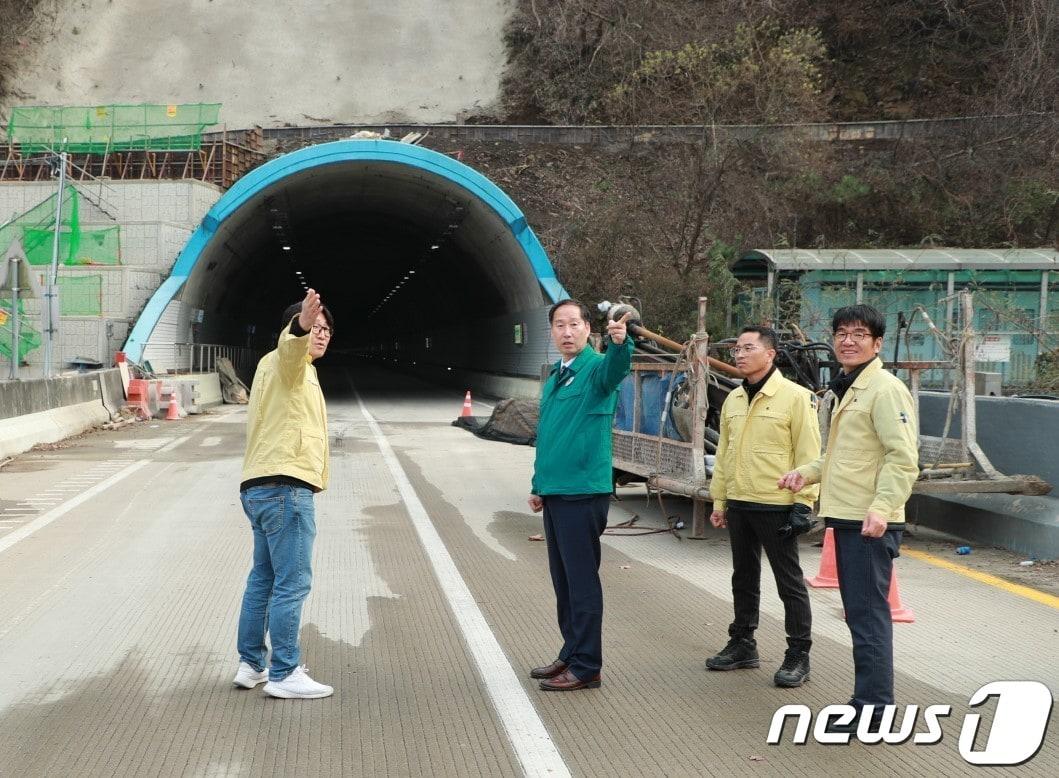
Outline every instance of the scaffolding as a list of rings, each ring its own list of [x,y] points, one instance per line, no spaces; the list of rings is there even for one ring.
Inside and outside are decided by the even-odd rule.
[[[197,150],[201,148],[203,130],[219,122],[220,103],[158,105],[42,106],[12,108],[7,134],[9,144],[19,144],[23,153],[62,152],[93,154],[127,151],[148,151]]]

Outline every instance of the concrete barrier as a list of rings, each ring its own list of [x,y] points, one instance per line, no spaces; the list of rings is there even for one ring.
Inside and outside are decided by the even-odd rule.
[[[1040,559],[1059,559],[1059,433],[1059,401],[979,396],[976,400],[976,425],[978,442],[995,467],[1003,473],[1036,475],[1050,482],[1055,488],[1050,495],[1039,497],[1003,495],[966,495],[947,497],[914,495],[909,506],[909,520],[977,543],[1003,547]],[[923,392],[920,401],[921,428],[924,434],[941,435],[949,399],[947,393]],[[949,435],[958,438],[960,434],[959,416],[954,419]]]
[[[0,383],[0,457],[11,456],[28,450],[38,444],[56,442],[111,420],[113,411],[123,404],[124,398],[119,371],[114,369],[54,378]]]
[[[184,409],[191,413],[199,413],[204,409],[215,407],[223,404],[223,399],[219,375],[215,373],[195,373],[179,375],[166,376],[166,381],[177,384],[192,384],[194,388],[193,404]]]
[[[1036,475],[1052,483],[1059,492],[1059,401],[1032,399],[978,396],[975,403],[977,440],[995,467],[1006,474],[1029,474]],[[920,402],[921,430],[924,434],[937,436],[942,434],[950,395],[940,392],[922,392]],[[951,425],[950,437],[959,438],[961,432],[958,411]]]

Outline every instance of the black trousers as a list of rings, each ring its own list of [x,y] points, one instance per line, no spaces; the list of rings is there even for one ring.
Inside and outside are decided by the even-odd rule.
[[[799,559],[797,539],[793,537],[781,538],[777,532],[789,519],[786,511],[752,511],[729,506],[726,511],[733,561],[732,587],[735,617],[729,628],[729,637],[740,637],[752,640],[759,623],[761,554],[763,548],[771,566],[779,595],[784,605],[788,648],[809,652],[811,645],[811,628],[812,620],[810,602]]]
[[[551,576],[556,597],[558,623],[564,644],[557,658],[569,666],[570,671],[581,680],[590,680],[599,674],[602,664],[602,627],[603,605],[602,589],[598,572],[601,558],[600,537],[606,527],[610,501],[610,494],[572,496],[543,495],[543,516]]]
[[[888,598],[894,558],[898,557],[902,530],[888,530],[882,537],[875,539],[862,536],[859,528],[836,527],[834,531],[837,568],[841,598],[852,639],[855,670],[855,684],[851,704],[855,706],[892,704],[894,700],[893,683],[893,639],[892,620]]]

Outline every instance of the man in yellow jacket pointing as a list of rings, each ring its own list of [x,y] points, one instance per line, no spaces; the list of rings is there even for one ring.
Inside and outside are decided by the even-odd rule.
[[[852,638],[855,669],[854,694],[849,704],[858,709],[859,715],[848,725],[830,727],[832,731],[854,732],[870,705],[873,729],[883,714],[882,705],[893,704],[893,637],[888,595],[894,560],[899,554],[905,506],[918,475],[918,422],[910,393],[898,378],[884,370],[879,355],[885,332],[885,318],[868,304],[842,308],[834,314],[832,325],[836,355],[842,369],[830,385],[835,397],[825,455],[782,476],[778,486],[799,492],[807,484],[821,483],[819,514],[834,531],[840,592]]]
[[[794,466],[814,461],[820,454],[820,433],[813,394],[785,378],[775,367],[776,332],[765,326],[744,326],[732,351],[736,364],[746,377],[742,385],[730,393],[722,406],[717,458],[711,481],[713,504],[711,522],[717,528],[728,526],[733,562],[732,582],[734,619],[729,628],[729,642],[723,650],[706,661],[707,669],[721,671],[760,666],[754,635],[759,620],[761,552],[765,551],[784,605],[788,647],[784,661],[773,677],[776,686],[799,687],[810,677],[809,652],[811,645],[811,607],[799,561],[797,535],[811,527],[809,519],[817,488],[809,486],[795,495],[776,489],[776,479]]]
[[[313,496],[327,487],[329,478],[329,452],[325,401],[313,361],[325,355],[333,332],[333,317],[314,290],[309,289],[304,300],[284,311],[277,348],[261,358],[254,377],[248,412],[247,444],[240,490],[242,504],[253,533],[253,558],[240,613],[237,642],[240,664],[233,683],[248,690],[264,682],[266,695],[290,699],[316,699],[332,695],[332,687],[314,681],[300,664],[299,631],[302,607],[312,585],[311,555],[316,532]],[[271,663],[266,670],[265,632],[271,637]]]

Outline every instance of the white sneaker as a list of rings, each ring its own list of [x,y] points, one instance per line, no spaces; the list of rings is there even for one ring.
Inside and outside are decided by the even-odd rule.
[[[254,670],[252,666],[244,662],[240,662],[237,673],[232,681],[235,685],[245,689],[252,689],[258,685],[268,681],[268,673],[267,669],[259,671]]]
[[[299,666],[281,681],[270,681],[266,683],[263,690],[265,694],[274,697],[288,699],[315,699],[328,697],[333,694],[333,688],[317,682],[310,678],[304,666]]]

